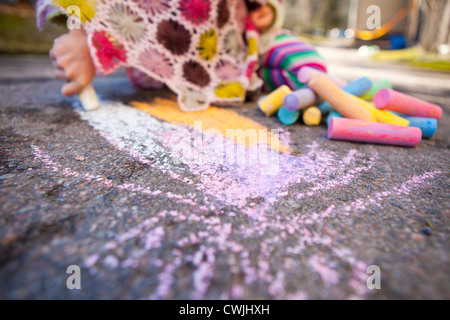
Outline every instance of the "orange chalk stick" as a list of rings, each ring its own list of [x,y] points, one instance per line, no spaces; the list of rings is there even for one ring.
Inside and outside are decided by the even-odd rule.
[[[322,75],[326,75],[333,83],[340,87],[345,87],[348,83],[348,82],[342,79],[323,73],[323,72],[313,68],[309,67],[302,67],[298,73],[298,78],[299,82],[303,83],[307,83],[313,79],[315,77],[322,74]]]
[[[354,100],[353,96],[345,92],[325,76],[323,75],[318,75],[309,82],[309,87],[314,90],[317,94],[330,104],[338,113],[347,118],[368,121],[375,121],[377,120],[373,113],[366,109],[360,104]]]

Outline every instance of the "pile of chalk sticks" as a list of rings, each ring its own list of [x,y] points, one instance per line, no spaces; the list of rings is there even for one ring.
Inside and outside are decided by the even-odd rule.
[[[297,123],[301,117],[305,125],[316,126],[326,119],[329,139],[399,146],[416,147],[421,143],[422,139],[432,139],[437,131],[438,121],[443,116],[443,111],[440,106],[415,98],[393,90],[391,83],[387,80],[382,80],[374,83],[366,77],[361,78],[349,83],[341,79],[333,77],[309,67],[301,68],[298,77],[299,81],[308,85],[298,91],[292,92],[288,86],[282,86],[270,94],[259,99],[258,106],[268,118],[276,114],[283,125],[292,125]]]

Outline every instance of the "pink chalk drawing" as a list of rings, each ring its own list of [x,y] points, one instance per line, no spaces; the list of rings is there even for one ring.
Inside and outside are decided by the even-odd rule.
[[[55,172],[61,172],[62,175],[66,177],[80,177],[89,182],[94,182],[103,186],[111,188],[113,187],[119,190],[125,190],[131,192],[135,192],[140,193],[151,196],[156,196],[161,195],[166,197],[170,199],[177,199],[177,202],[196,206],[196,203],[190,199],[186,199],[185,196],[168,193],[163,194],[161,190],[153,190],[150,188],[130,183],[122,184],[115,184],[110,180],[105,177],[98,175],[94,175],[87,173],[82,174],[69,168],[64,168],[59,164],[50,159],[49,155],[36,146],[32,146],[33,150],[34,156],[45,164],[50,169]],[[199,209],[205,210],[207,208],[203,206],[199,206]]]
[[[81,117],[97,130],[111,143],[118,148],[127,152],[143,163],[150,163],[146,159],[150,157],[155,160],[149,165],[169,174],[178,181],[183,175],[190,184],[196,179],[195,187],[211,197],[221,200],[224,204],[244,208],[255,199],[264,198],[268,204],[278,201],[281,195],[288,195],[289,187],[296,184],[314,184],[307,194],[298,194],[299,198],[351,183],[358,174],[370,170],[378,155],[374,153],[371,157],[368,165],[364,164],[346,172],[344,177],[339,176],[349,164],[362,161],[363,156],[354,150],[350,150],[347,156],[342,159],[332,152],[323,149],[316,143],[306,146],[307,152],[300,156],[274,153],[265,145],[247,147],[243,145],[235,145],[234,142],[221,136],[196,131],[186,126],[172,124],[158,120],[146,113],[119,103],[113,103],[89,113],[80,113]],[[224,154],[217,150],[234,150],[236,155],[246,155],[248,159],[262,154],[269,158],[267,162],[251,164],[250,160],[243,164],[226,162],[223,158]],[[201,162],[192,159],[193,137],[198,134],[202,135],[201,148],[195,147],[196,156]],[[288,142],[290,136],[283,129],[280,134],[284,142]],[[189,167],[190,178],[186,173],[185,166]],[[247,210],[248,214],[255,213],[255,210]],[[334,174],[338,178],[330,179]],[[262,211],[258,206],[257,211]]]
[[[339,277],[340,279],[339,273],[328,266],[327,267],[327,262],[325,258],[324,257],[312,256],[308,261],[308,265],[310,265],[313,270],[318,274],[319,274],[322,280],[325,284],[334,285],[338,284],[339,282]]]
[[[112,270],[154,267],[157,284],[150,288],[149,299],[173,298],[177,280],[190,274],[190,299],[207,299],[212,283],[219,281],[220,276],[226,276],[227,280],[220,295],[221,299],[247,299],[250,288],[265,288],[264,296],[277,299],[309,299],[305,291],[288,291],[287,275],[303,273],[328,287],[345,286],[349,299],[367,298],[371,293],[366,286],[368,261],[359,260],[351,250],[335,239],[338,235],[329,222],[343,217],[356,216],[370,208],[382,206],[390,198],[408,195],[413,190],[423,189],[441,172],[433,171],[418,175],[366,197],[342,204],[332,203],[325,209],[279,216],[273,209],[282,200],[301,202],[304,198],[322,196],[328,191],[350,184],[362,174],[369,172],[375,165],[379,155],[372,149],[367,149],[372,153],[363,155],[351,148],[343,157],[325,148],[317,142],[307,146],[302,155],[278,154],[277,165],[251,166],[244,164],[228,164],[216,153],[218,145],[233,143],[222,137],[205,136],[202,142],[201,151],[206,161],[199,163],[191,162],[183,151],[190,146],[194,129],[157,120],[146,113],[119,103],[112,103],[90,113],[80,113],[80,117],[86,121],[114,146],[149,167],[168,173],[173,180],[202,192],[206,199],[201,205],[195,196],[160,191],[149,186],[130,183],[116,184],[99,175],[79,172],[61,165],[41,147],[33,146],[34,156],[50,170],[74,179],[80,179],[103,186],[154,197],[162,197],[193,209],[186,213],[167,209],[154,214],[123,233],[117,235],[84,259],[84,266],[93,276],[105,268]],[[252,146],[234,146],[238,152],[248,153]],[[125,255],[118,255],[117,250],[124,247],[130,248]],[[343,278],[339,265],[345,265],[348,273]],[[301,187],[304,192],[295,194],[293,187]],[[288,144],[289,136],[285,131],[283,135],[284,143]],[[166,252],[163,258],[159,249],[164,244]],[[321,248],[315,254],[311,255],[310,248]],[[181,223],[184,227],[182,232],[175,232]],[[276,260],[271,257],[279,252],[283,252]],[[221,210],[227,205],[226,216]]]

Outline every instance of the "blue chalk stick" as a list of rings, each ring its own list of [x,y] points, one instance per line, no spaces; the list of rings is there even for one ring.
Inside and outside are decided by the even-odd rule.
[[[410,126],[419,128],[422,130],[422,134],[424,139],[429,139],[433,138],[436,133],[438,125],[438,123],[437,119],[430,118],[414,117],[406,117],[404,118],[410,121]]]
[[[362,95],[371,89],[372,85],[372,81],[366,77],[362,77],[362,78],[356,80],[350,83],[341,89],[345,92],[358,97]],[[334,111],[334,110],[331,105],[327,102],[322,102],[318,107],[322,113],[322,114],[326,114]]]
[[[422,130],[423,138],[425,139],[429,139],[433,138],[437,131],[438,124],[438,120],[433,118],[415,117],[409,117],[404,115],[397,112],[389,111],[390,112],[406,119],[410,122],[410,126],[419,128]]]
[[[325,102],[322,103],[318,105],[318,107],[322,114],[323,115],[331,113],[335,111],[329,103],[325,101]]]
[[[306,87],[299,90],[293,92],[287,95],[284,99],[284,105],[287,110],[291,111],[295,111],[300,110],[313,105],[317,102],[318,98],[312,89]]]
[[[332,118],[336,117],[341,118],[343,118],[343,116],[336,112],[331,112],[328,116],[326,122],[327,126],[328,126]]]
[[[371,89],[372,85],[372,81],[366,77],[362,77],[362,78],[356,80],[343,87],[343,90],[346,92],[356,96],[360,96],[362,95]]]
[[[282,124],[287,125],[292,125],[296,123],[300,117],[301,113],[300,111],[290,111],[283,106],[284,107],[280,108],[277,114],[278,116],[278,118]]]

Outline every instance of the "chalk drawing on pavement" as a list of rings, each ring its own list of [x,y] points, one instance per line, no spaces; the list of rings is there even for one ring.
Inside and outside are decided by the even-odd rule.
[[[222,289],[221,299],[245,298],[249,286],[264,287],[268,296],[278,299],[308,299],[308,294],[303,291],[289,291],[286,276],[301,273],[307,276],[316,277],[327,287],[343,286],[349,293],[349,298],[364,298],[370,294],[366,286],[368,262],[359,260],[351,251],[337,240],[337,232],[326,223],[334,219],[356,215],[369,208],[378,207],[393,197],[407,196],[412,190],[424,189],[439,172],[434,171],[414,176],[405,182],[398,183],[372,195],[339,205],[332,203],[325,210],[279,216],[268,209],[285,197],[300,202],[305,198],[321,195],[329,190],[349,185],[362,174],[370,172],[379,156],[374,150],[368,157],[351,148],[344,156],[333,153],[316,142],[306,146],[304,154],[295,156],[287,152],[273,153],[270,143],[261,147],[268,155],[276,157],[276,165],[250,166],[246,164],[231,164],[224,162],[217,149],[225,144],[235,144],[222,135],[209,135],[202,132],[200,162],[192,161],[192,153],[186,152],[192,144],[192,137],[199,133],[191,123],[177,121],[166,115],[158,117],[155,110],[149,113],[148,106],[132,107],[117,103],[110,103],[93,112],[79,114],[87,122],[115,147],[130,154],[138,161],[167,174],[174,180],[201,191],[209,197],[207,203],[198,204],[196,199],[180,194],[162,192],[147,185],[128,184],[115,184],[100,175],[79,172],[61,165],[47,153],[44,147],[33,146],[34,155],[49,169],[67,177],[77,178],[108,187],[142,194],[152,197],[165,197],[193,208],[190,212],[181,212],[168,209],[157,213],[103,245],[101,249],[90,254],[84,261],[84,266],[94,275],[102,268],[113,269],[147,267],[154,267],[157,281],[148,299],[172,298],[177,280],[186,274],[186,266],[190,266],[191,288],[190,298],[203,299],[208,297],[208,290],[217,277],[218,268],[228,276],[227,286]],[[217,209],[218,204],[230,206],[226,216],[207,214]],[[246,153],[261,145],[235,145],[235,151]],[[189,224],[181,233],[162,226],[169,225],[176,227],[179,223]],[[125,246],[133,248],[124,256],[119,256],[116,249]],[[343,277],[337,265],[345,265],[349,274]],[[164,256],[159,249],[162,243],[170,243]],[[280,138],[280,144],[289,148],[289,138]],[[293,194],[293,187],[302,186],[303,192]],[[319,247],[315,254],[309,254],[312,247]],[[327,224],[326,232],[321,228]]]
[[[329,150],[321,148],[318,143],[313,143],[305,147],[306,152],[299,156],[281,152],[274,152],[269,145],[239,145],[221,135],[215,135],[196,131],[195,127],[186,123],[175,124],[158,119],[144,111],[118,103],[112,103],[95,111],[87,113],[80,112],[80,116],[117,148],[128,151],[134,156],[138,155],[139,159],[153,159],[152,166],[171,174],[174,179],[187,179],[191,184],[195,180],[195,188],[227,205],[244,208],[252,204],[257,199],[263,199],[266,205],[273,204],[278,199],[288,195],[290,187],[301,184],[308,185],[310,190],[306,195],[299,194],[298,197],[306,196],[350,183],[356,176],[371,169],[378,156],[375,151],[366,162],[366,155],[361,155],[355,149],[350,149],[344,159]],[[227,150],[232,150],[238,155],[246,155],[246,163],[229,163],[223,159],[223,153],[217,151],[225,145]],[[262,156],[269,158],[263,163],[250,163],[249,158],[253,155]],[[194,137],[201,134],[200,146],[193,146]],[[354,165],[353,169],[342,175],[348,165]],[[249,215],[263,209],[259,207],[254,210],[248,210]],[[248,120],[246,125],[250,126],[256,122]],[[195,157],[193,157],[191,150],[195,150]],[[165,115],[165,120],[169,120],[169,116]],[[264,128],[258,124],[258,129]]]

